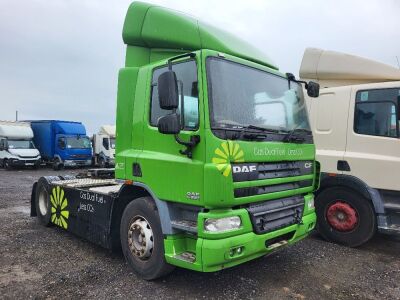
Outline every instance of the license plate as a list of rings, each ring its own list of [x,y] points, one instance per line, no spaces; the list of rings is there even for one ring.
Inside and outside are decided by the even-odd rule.
[[[33,163],[27,163],[24,165],[29,166],[33,166],[35,164]]]

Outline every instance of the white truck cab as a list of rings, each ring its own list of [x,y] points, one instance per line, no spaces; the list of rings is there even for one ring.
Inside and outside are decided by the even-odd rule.
[[[112,125],[102,125],[98,133],[93,135],[92,143],[93,145],[94,164],[103,168],[106,167],[111,167],[115,165],[115,138],[116,126]]]
[[[300,69],[300,77],[304,80],[315,80],[321,85],[319,98],[306,100],[317,151],[317,159],[321,165],[321,185],[315,200],[318,222],[318,230],[326,239],[350,246],[358,246],[369,240],[377,230],[385,233],[400,234],[400,141],[399,136],[400,70],[384,64],[359,57],[336,52],[312,48],[308,48],[305,52]]]
[[[32,140],[33,138],[33,132],[29,123],[19,122],[0,121],[0,166],[9,169],[16,167],[20,167],[29,166],[35,168],[39,167],[41,161],[41,157],[39,152],[34,145]]]

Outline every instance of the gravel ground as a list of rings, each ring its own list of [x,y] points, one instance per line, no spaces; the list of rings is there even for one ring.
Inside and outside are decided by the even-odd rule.
[[[8,299],[25,298],[102,298],[147,298],[151,299],[198,298],[227,298],[302,299],[400,299],[400,243],[388,237],[378,236],[361,248],[351,249],[325,242],[316,233],[299,243],[274,254],[237,267],[214,273],[199,273],[177,268],[169,277],[153,282],[147,282],[136,277],[127,266],[121,253],[113,253],[87,242],[57,228],[45,228],[29,216],[31,185],[41,176],[75,172],[70,170],[58,172],[43,169],[38,171],[10,171],[0,170],[0,298]]]

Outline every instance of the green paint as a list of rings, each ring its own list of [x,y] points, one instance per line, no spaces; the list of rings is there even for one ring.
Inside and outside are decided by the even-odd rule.
[[[159,199],[204,207],[209,211],[198,214],[198,236],[181,234],[173,236],[167,236],[165,240],[165,255],[168,262],[178,266],[204,272],[214,271],[239,264],[274,251],[265,247],[265,241],[288,232],[295,231],[293,239],[289,241],[289,245],[305,237],[315,224],[315,213],[313,209],[309,210],[306,204],[313,199],[312,192],[318,184],[316,173],[297,177],[268,179],[257,181],[233,183],[231,162],[264,162],[306,160],[315,160],[315,146],[311,144],[296,144],[288,143],[234,140],[225,140],[217,137],[210,128],[209,99],[207,82],[206,63],[207,57],[215,57],[223,53],[225,59],[275,74],[284,77],[273,63],[260,51],[231,35],[187,16],[156,6],[136,2],[129,7],[123,29],[123,39],[127,46],[125,67],[119,71],[117,114],[116,179],[127,179],[146,184]],[[199,113],[199,128],[194,131],[181,131],[180,138],[187,141],[193,135],[199,135],[202,141],[194,148],[192,160],[178,152],[185,148],[177,144],[173,136],[160,134],[157,128],[150,126],[150,102],[152,91],[153,70],[166,66],[167,58],[193,51],[197,68],[198,108],[194,107],[197,102],[192,99],[190,110]],[[237,209],[239,205],[280,198],[303,193],[306,202],[302,225],[294,225],[261,235],[254,234],[249,215],[245,209]],[[234,188],[285,183],[301,179],[313,180],[314,186],[310,187],[239,198],[234,198]],[[204,231],[204,220],[208,218],[223,217],[239,215],[243,224],[239,230],[217,233],[212,233]],[[179,260],[173,256],[183,252],[190,252],[196,254],[196,261],[192,263]],[[132,176],[132,163],[140,163],[143,177]],[[244,252],[234,257],[229,256],[230,248],[243,245]],[[200,198],[196,200],[187,199],[187,192],[199,193]]]

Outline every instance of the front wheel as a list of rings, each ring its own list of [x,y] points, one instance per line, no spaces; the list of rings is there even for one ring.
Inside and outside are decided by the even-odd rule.
[[[3,163],[5,169],[7,170],[11,170],[12,168],[12,166],[8,159],[5,159]]]
[[[99,157],[98,163],[101,169],[102,168],[106,168],[107,165],[105,159],[103,157]]]
[[[59,158],[56,158],[53,163],[53,170],[57,171],[62,169],[64,168],[64,164],[62,162]]]
[[[128,204],[123,213],[121,221],[120,234],[122,250],[127,261],[134,271],[141,277],[147,280],[152,280],[167,275],[175,268],[166,262],[164,254],[164,238],[162,232],[160,220],[154,201],[149,197],[143,197],[134,200]]]
[[[345,188],[330,188],[321,192],[317,197],[315,202],[317,217],[317,228],[319,232],[325,239],[351,247],[356,247],[362,245],[372,238],[376,229],[376,217],[372,206],[369,200],[356,192]]]

